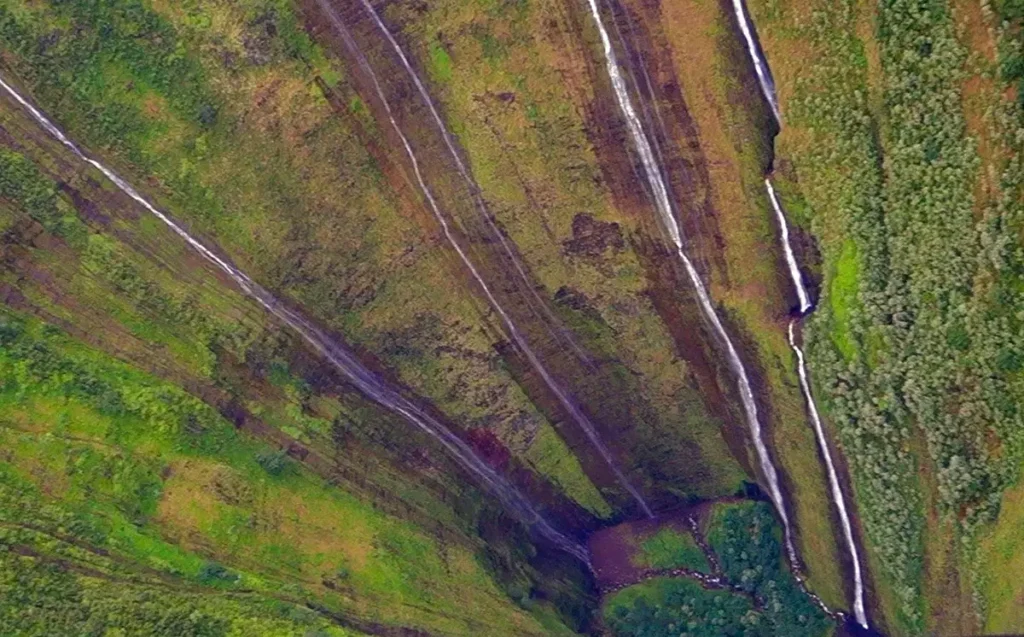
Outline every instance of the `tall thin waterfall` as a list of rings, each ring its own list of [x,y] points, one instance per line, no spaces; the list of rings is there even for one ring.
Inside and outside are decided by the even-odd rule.
[[[589,554],[586,548],[558,531],[541,516],[522,493],[480,459],[467,444],[446,427],[369,370],[348,350],[302,316],[287,307],[249,277],[194,238],[167,215],[158,209],[109,168],[88,156],[56,127],[42,112],[34,107],[1,77],[0,86],[32,116],[46,131],[74,153],[81,160],[99,170],[119,189],[165,224],[199,254],[226,274],[250,297],[297,333],[368,397],[436,439],[466,471],[474,475],[486,489],[496,496],[505,508],[519,520],[536,531],[543,538],[590,566]]]
[[[868,622],[864,602],[864,589],[859,552],[855,541],[845,496],[842,490],[833,458],[824,431],[823,425],[812,392],[804,354],[796,339],[795,330],[798,319],[794,319],[789,322],[787,334],[789,344],[797,359],[797,367],[800,384],[821,454],[825,462],[831,495],[842,526],[844,540],[852,563],[854,582],[854,615],[858,623],[867,628]],[[790,276],[798,295],[801,316],[806,315],[812,308],[807,291],[798,268],[791,244],[788,225],[782,206],[770,181],[766,178],[765,185],[779,224],[781,240]]]
[[[376,74],[337,13],[327,0],[316,0],[362,70],[370,80],[393,129],[401,141],[411,164],[417,183],[435,217],[441,226],[446,238],[483,292],[492,308],[497,312],[514,342],[543,380],[546,385],[572,419],[581,429],[612,471],[620,485],[632,496],[647,517],[653,517],[653,513],[643,497],[624,475],[598,434],[594,426],[572,399],[547,370],[495,296],[452,232],[449,223],[426,182],[420,168],[420,163],[408,139],[397,122]],[[412,68],[400,46],[379,18],[367,0],[363,5],[397,53],[429,109],[440,130],[462,176],[472,183],[467,170],[459,157],[454,145],[422,82]],[[475,197],[480,197],[474,183],[470,188]],[[489,215],[485,215],[490,224]]]
[[[749,54],[752,60],[757,78],[763,94],[767,101],[777,122],[781,123],[781,118],[773,81],[767,62],[760,56],[754,36],[754,32],[746,11],[744,0],[732,0],[732,5]]]
[[[601,38],[608,71],[617,101],[643,166],[660,220],[673,243],[695,291],[703,313],[724,346],[729,364],[737,379],[738,390],[769,495],[782,521],[785,532],[785,543],[790,562],[798,564],[788,515],[777,472],[763,439],[763,433],[752,388],[745,368],[730,337],[715,310],[706,288],[693,264],[685,253],[681,229],[651,146],[630,98],[617,61],[616,55],[600,14],[597,0],[588,0],[590,8]]]
[[[783,248],[788,271],[798,296],[800,314],[804,315],[812,309],[812,305],[801,275],[791,244],[788,223],[770,179],[766,178],[765,185],[780,228],[781,241]]]

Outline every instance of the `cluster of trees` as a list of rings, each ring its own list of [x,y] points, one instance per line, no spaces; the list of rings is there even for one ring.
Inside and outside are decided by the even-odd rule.
[[[825,634],[832,625],[831,620],[802,590],[784,561],[781,540],[782,531],[775,519],[771,505],[760,501],[727,506],[715,512],[708,538],[711,547],[717,555],[726,579],[756,599],[769,634],[813,637]]]
[[[633,599],[613,599],[606,620],[614,635],[644,637],[750,637],[766,634],[760,616],[754,610],[750,599],[730,592],[705,590],[698,583],[683,579],[660,579],[645,583],[619,594]]]
[[[686,635],[694,637],[717,635],[744,636],[792,635],[802,637],[821,637],[833,627],[832,621],[801,589],[783,560],[780,528],[775,519],[772,507],[763,501],[724,505],[713,513],[708,539],[721,564],[724,577],[734,588],[730,590],[707,590],[694,581],[680,578],[660,578],[624,590],[609,600],[605,614],[606,620],[616,635],[654,637]]]
[[[997,0],[994,4],[998,17],[1003,21],[1002,28],[1003,32],[1000,43],[1000,68],[1003,79],[1008,82],[1016,85],[1019,105],[1024,106],[1024,93],[1021,89],[1024,85],[1024,31],[1020,30],[1024,22],[1024,3],[1020,0]],[[991,3],[987,3],[987,7],[991,8]]]
[[[1001,490],[1014,479],[1022,456],[1020,403],[1023,356],[1020,278],[1024,271],[1019,244],[1019,166],[1009,165],[1002,181],[1003,199],[982,211],[973,193],[979,165],[974,143],[967,135],[960,90],[966,58],[946,3],[887,0],[878,4],[878,43],[883,75],[869,78],[863,44],[854,37],[857,11],[848,2],[843,10],[816,11],[808,33],[823,55],[799,87],[791,121],[815,130],[818,143],[799,150],[798,168],[806,196],[820,214],[812,221],[822,236],[838,236],[855,246],[857,277],[853,308],[837,313],[835,275],[826,274],[825,297],[808,333],[811,362],[853,468],[861,515],[890,583],[901,600],[903,621],[921,627],[920,579],[922,564],[922,465],[932,466],[942,510],[958,519],[966,532],[996,514]],[[843,244],[826,243],[826,262],[836,263]],[[855,347],[848,351],[838,346],[836,334],[850,334]],[[927,457],[916,456],[910,449],[927,449]]]

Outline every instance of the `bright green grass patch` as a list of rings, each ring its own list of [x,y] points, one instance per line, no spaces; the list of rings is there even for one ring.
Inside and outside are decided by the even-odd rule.
[[[641,542],[639,553],[634,557],[634,561],[644,566],[661,569],[684,568],[705,572],[710,572],[710,566],[706,557],[689,533],[680,532],[671,528],[663,528],[656,534]]]
[[[0,470],[10,483],[35,492],[25,501],[65,511],[62,528],[85,537],[86,542],[111,548],[135,563],[220,588],[244,587],[275,596],[289,593],[299,581],[301,592],[336,610],[370,613],[377,622],[397,622],[447,634],[471,634],[478,625],[489,635],[544,634],[537,622],[507,599],[476,560],[473,550],[457,546],[439,547],[432,536],[403,521],[382,514],[372,506],[302,470],[299,466],[272,476],[260,460],[269,449],[239,434],[212,409],[176,388],[70,341],[54,329],[3,314],[0,324],[0,403],[2,447],[6,450]],[[369,607],[358,609],[319,584],[326,579],[355,592]],[[16,524],[28,521],[33,505],[3,507],[0,519]]]
[[[837,347],[848,361],[856,355],[856,346],[850,329],[851,313],[855,311],[857,300],[857,292],[859,284],[859,272],[858,251],[854,240],[849,238],[844,241],[839,257],[835,263],[835,272],[830,285],[829,302],[835,321],[835,326],[832,337]]]
[[[999,516],[995,524],[982,533],[978,547],[979,563],[978,568],[982,583],[980,587],[985,601],[985,633],[1012,634],[1024,631],[1024,579],[1020,575],[1024,570],[1024,482],[1015,487],[1004,492]]]
[[[438,40],[432,39],[428,45],[428,49],[430,65],[430,72],[435,79],[442,82],[449,82],[452,78],[452,61],[450,55]]]
[[[611,516],[613,510],[584,472],[578,459],[559,436],[552,426],[544,424],[539,429],[525,455],[526,459],[537,472],[551,479],[570,497],[597,516],[603,518]]]

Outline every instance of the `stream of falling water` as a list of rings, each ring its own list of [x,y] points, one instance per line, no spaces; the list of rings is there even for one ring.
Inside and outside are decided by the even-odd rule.
[[[445,236],[484,293],[491,307],[498,313],[512,339],[572,419],[581,429],[612,471],[620,485],[632,496],[647,517],[654,518],[653,513],[642,496],[621,471],[590,421],[551,375],[530,347],[510,317],[498,302],[482,276],[458,242],[422,174],[419,161],[397,121],[375,73],[341,19],[328,0],[316,0],[372,84],[393,129],[401,141],[411,164],[416,180],[433,214],[440,224]],[[363,0],[364,7],[396,51],[429,109],[439,128],[462,176],[472,184],[467,170],[459,157],[451,139],[425,88],[396,41],[379,18],[367,0]],[[479,197],[478,188],[470,185],[475,197]],[[493,228],[500,238],[501,233]],[[489,221],[489,215],[483,214]]]
[[[552,544],[574,556],[590,567],[590,559],[587,549],[558,531],[537,512],[523,494],[476,456],[472,449],[450,430],[362,365],[353,354],[303,317],[288,308],[244,273],[231,265],[192,236],[168,216],[159,210],[108,167],[86,155],[43,114],[0,77],[0,86],[16,101],[52,136],[73,152],[80,159],[100,171],[123,192],[166,225],[208,261],[224,272],[249,296],[302,337],[368,397],[425,432],[441,443],[462,467],[477,477],[487,490],[494,494],[509,512]]]
[[[854,582],[854,599],[853,608],[856,621],[863,627],[869,627],[864,602],[864,588],[860,560],[845,499],[810,386],[809,375],[803,351],[795,340],[795,325],[799,319],[794,319],[789,323],[787,333],[789,345],[796,355],[801,389],[804,396],[820,450],[825,461],[832,499],[840,519],[845,543],[852,563]],[[760,55],[754,37],[754,29],[742,0],[732,0],[732,5],[762,92],[769,104],[777,123],[781,126],[781,117],[774,86],[767,61]],[[800,317],[805,316],[814,308],[804,284],[792,249],[788,225],[782,206],[770,180],[766,177],[765,186],[779,225],[782,244],[787,268],[798,296]]]
[[[798,296],[799,310],[801,315],[808,313],[812,308],[809,295],[804,285],[794,253],[792,249],[788,224],[780,202],[770,180],[766,177],[765,185],[780,228],[781,241],[783,248],[788,271],[793,282]]]
[[[867,629],[868,623],[864,602],[864,589],[859,555],[846,502],[817,407],[812,394],[804,353],[796,341],[795,328],[800,319],[794,318],[788,325],[787,335],[789,344],[797,359],[798,376],[818,445],[825,462],[831,495],[841,523],[845,543],[851,559],[854,579],[854,616],[858,623]],[[765,185],[780,227],[781,240],[788,269],[798,296],[801,317],[807,315],[813,307],[799,270],[791,244],[788,225],[783,209],[770,180],[766,178]]]
[[[743,0],[732,0],[732,5],[749,54],[755,69],[756,75],[763,94],[768,102],[776,121],[781,124],[781,118],[772,78],[769,67],[759,54],[754,36],[754,31],[748,16]]]
[[[791,563],[795,566],[798,561],[792,538],[791,527],[777,472],[763,439],[762,429],[752,388],[745,368],[729,335],[717,314],[706,288],[693,264],[685,253],[681,229],[651,146],[630,98],[617,61],[616,55],[600,14],[597,0],[588,0],[590,8],[601,38],[608,72],[619,106],[644,168],[658,214],[664,228],[668,232],[695,291],[702,311],[725,349],[730,366],[737,379],[737,387],[769,495],[783,524],[786,549]]]

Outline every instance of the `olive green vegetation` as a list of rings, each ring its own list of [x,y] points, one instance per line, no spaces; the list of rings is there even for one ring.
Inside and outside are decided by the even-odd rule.
[[[724,579],[733,587],[725,590],[708,590],[695,580],[658,578],[626,588],[607,599],[603,611],[605,619],[616,636],[723,635],[749,636],[764,635],[793,635],[818,636],[829,634],[834,627],[831,621],[799,588],[784,564],[781,548],[781,531],[773,516],[771,506],[765,503],[746,502],[737,504],[716,504],[706,524],[709,543],[721,563]]]
[[[74,189],[91,185],[77,176],[57,184],[22,153],[4,150],[0,180],[0,220],[9,267],[0,275],[0,286],[16,284],[23,297],[15,302],[52,322],[72,324],[76,336],[137,364],[128,366],[63,334],[60,329],[4,311],[0,411],[5,452],[0,464],[21,499],[18,508],[5,509],[4,524],[62,534],[61,541],[110,558],[119,570],[112,575],[44,543],[40,549],[19,534],[12,542],[19,581],[40,586],[40,605],[64,608],[38,620],[44,626],[68,625],[70,633],[88,632],[82,626],[120,627],[134,635],[148,622],[180,631],[178,615],[195,616],[197,634],[246,634],[246,623],[265,620],[266,630],[285,635],[289,620],[300,635],[324,625],[394,624],[468,635],[493,618],[488,632],[568,633],[560,613],[569,612],[574,622],[587,620],[578,607],[581,592],[552,595],[534,587],[533,580],[557,581],[559,574],[531,574],[522,567],[534,554],[523,533],[489,506],[443,458],[421,459],[421,476],[403,469],[413,454],[424,454],[431,444],[399,423],[309,371],[287,336],[268,324],[262,313],[189,263],[166,229],[155,252],[146,252],[143,234],[155,232],[120,221],[116,238],[82,222],[70,200],[72,191],[80,204],[104,193]],[[210,592],[212,602],[170,604],[164,619],[151,608],[155,589],[200,593],[209,571],[233,584],[228,593]],[[83,600],[81,607],[46,597],[51,567],[67,563],[87,579],[68,577],[62,594]],[[216,409],[268,424],[291,438],[264,432],[260,442],[238,432]],[[70,511],[56,525],[32,520],[30,504]],[[112,596],[138,599],[139,612],[104,617]],[[329,476],[312,473],[303,466],[309,452],[333,459]],[[478,537],[488,525],[503,528],[485,544]],[[46,230],[35,219],[48,220],[59,233],[42,242]],[[417,609],[449,607],[442,615]],[[160,381],[139,366],[176,382]],[[22,612],[14,601],[3,613]],[[106,213],[124,213],[111,201]],[[181,386],[211,402],[201,403]]]
[[[649,283],[636,244],[644,223],[614,199],[601,162],[610,152],[591,136],[587,110],[595,88],[582,60],[592,53],[571,13],[578,9],[553,0],[524,2],[437,2],[421,8],[399,4],[387,4],[381,14],[392,29],[399,31],[412,60],[423,60],[424,79],[445,123],[460,144],[487,205],[545,295],[554,300],[553,310],[575,340],[603,364],[574,378],[572,388],[578,397],[621,434],[609,434],[617,446],[628,449],[627,460],[657,478],[652,486],[678,496],[710,497],[735,492],[743,475],[722,439],[720,419],[711,413],[705,399],[694,388],[689,362],[680,357],[648,294]],[[449,196],[447,213],[471,227],[479,213]],[[437,146],[438,131],[429,120],[421,131],[406,125],[407,132]],[[393,72],[407,81],[406,70],[395,65]]]
[[[179,389],[78,344],[51,327],[4,313],[0,320],[4,457],[0,467],[3,510],[5,577],[2,616],[8,627],[28,620],[37,630],[22,634],[51,634],[61,626],[76,634],[121,628],[135,635],[144,626],[170,634],[193,621],[192,634],[304,634],[321,629],[327,634],[349,634],[332,626],[331,614],[468,633],[486,621],[488,634],[548,633],[531,616],[513,606],[464,546],[437,546],[437,539],[408,523],[389,517],[305,471],[299,464],[245,437],[209,407]],[[28,601],[40,608],[38,615],[22,603]],[[165,594],[168,604],[156,603]]]
[[[422,229],[422,211],[414,209],[386,184],[379,161],[368,149],[381,141],[359,102],[343,67],[306,36],[292,3],[274,0],[215,4],[115,1],[34,6],[11,0],[0,4],[0,37],[16,77],[68,132],[158,199],[193,230],[212,238],[242,269],[271,289],[283,290],[327,326],[378,355],[398,377],[467,429],[491,429],[517,458],[525,458],[537,433],[550,425],[511,376],[493,347],[494,335],[467,286],[436,286],[436,280],[452,280],[453,256]],[[552,444],[541,434],[548,460],[535,466],[559,470],[551,479],[590,509],[607,512],[608,505],[563,445]],[[346,117],[335,112],[313,81],[319,76],[346,105]],[[566,459],[550,458],[561,449]]]
[[[997,60],[987,59],[972,35],[994,33],[1006,49],[1015,33],[985,23],[993,17],[969,3],[946,2],[920,3],[895,0],[878,3],[754,3],[753,10],[777,79],[786,122],[777,145],[806,201],[824,259],[823,299],[808,329],[809,360],[827,416],[836,426],[848,459],[887,626],[896,635],[929,631],[976,632],[994,589],[986,566],[976,560],[977,538],[1000,532],[1000,504],[1004,490],[1017,481],[1024,447],[1021,434],[1022,305],[1020,105],[1001,96]],[[978,108],[972,102],[986,82],[994,84]],[[961,609],[966,625],[953,625],[949,609]],[[974,599],[963,582],[977,580]],[[991,609],[1006,616],[1004,599]]]
[[[686,568],[707,573],[710,573],[710,566],[706,557],[690,533],[678,531],[670,527],[666,527],[640,542],[639,551],[633,559],[634,563],[645,567],[659,569]]]

